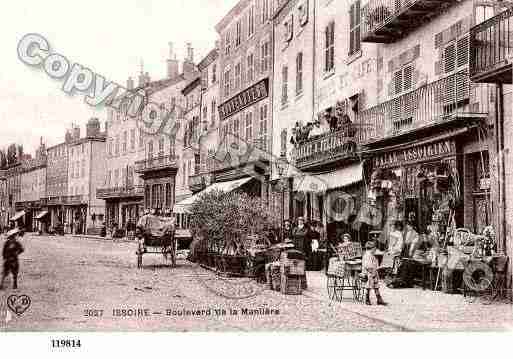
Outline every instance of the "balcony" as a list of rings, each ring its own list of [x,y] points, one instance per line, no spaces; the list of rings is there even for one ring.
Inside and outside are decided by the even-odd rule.
[[[75,195],[71,196],[63,196],[62,199],[62,204],[67,205],[77,205],[86,204],[86,201],[85,196],[81,195]]]
[[[207,174],[199,174],[197,175],[189,176],[189,189],[193,192],[195,193],[200,191],[206,188],[207,178],[206,179]]]
[[[49,197],[47,200],[47,204],[48,206],[57,205],[62,205],[63,202],[62,197],[58,196],[52,196],[54,197]]]
[[[305,170],[311,170],[322,167],[329,163],[334,163],[343,160],[354,159],[356,155],[357,143],[356,144],[357,137],[354,136],[355,131],[353,126],[349,127],[345,125],[345,128],[338,130],[334,132],[330,132],[308,138],[306,141],[296,144],[293,153],[293,160],[294,164],[298,169]]]
[[[123,198],[144,197],[144,186],[122,186],[124,187],[119,187],[105,188],[97,189],[96,196],[99,199],[106,199]]]
[[[369,0],[366,6],[362,8],[362,42],[385,43],[391,43],[399,39],[416,28],[422,26],[424,20],[439,13],[442,9],[459,1],[460,0]]]
[[[470,82],[468,75],[464,72],[460,72],[419,88],[413,91],[376,106],[360,112],[357,121],[360,127],[358,132],[359,142],[363,144],[380,141],[387,138],[403,135],[423,129],[429,131],[434,127],[448,124],[455,125],[460,121],[467,124],[469,120],[486,118],[489,110],[489,96],[488,85],[476,84]]]
[[[178,160],[176,156],[158,156],[160,157],[150,158],[144,160],[135,162],[135,173],[146,173],[155,171],[172,169],[173,170],[178,170]]]
[[[512,84],[512,59],[510,59],[513,55],[513,10],[509,9],[479,24],[471,29],[470,34],[471,44],[470,67],[470,74],[472,81],[483,83],[497,83]]]

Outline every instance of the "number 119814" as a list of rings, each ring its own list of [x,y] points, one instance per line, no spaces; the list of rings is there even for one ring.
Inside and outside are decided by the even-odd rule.
[[[79,348],[81,347],[81,343],[80,339],[52,339],[51,342],[53,348]]]

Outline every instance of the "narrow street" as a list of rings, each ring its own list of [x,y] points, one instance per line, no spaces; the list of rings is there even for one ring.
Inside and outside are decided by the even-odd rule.
[[[267,290],[263,286],[244,279],[223,279],[182,259],[175,270],[166,266],[166,260],[160,255],[148,255],[143,258],[144,269],[136,269],[135,243],[117,242],[67,237],[43,237],[26,235],[22,240],[25,250],[21,257],[20,287],[16,292],[11,289],[9,280],[8,288],[0,293],[0,331],[36,330],[53,331],[117,330],[146,331],[244,331],[295,330],[318,331],[370,331],[399,330],[400,328],[347,311],[340,306],[306,296],[286,296]],[[31,298],[31,307],[21,316],[6,314],[6,299],[10,294],[27,295]]]

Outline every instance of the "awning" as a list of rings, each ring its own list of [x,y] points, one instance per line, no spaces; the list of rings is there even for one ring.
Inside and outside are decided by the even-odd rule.
[[[24,216],[26,215],[25,211],[21,211],[19,212],[18,212],[9,220],[14,221],[15,221],[19,219]]]
[[[48,211],[43,211],[39,213],[35,218],[35,219],[39,220],[46,216],[48,213]]]
[[[301,192],[325,192],[329,190],[347,186],[359,182],[363,180],[363,166],[361,162],[332,172],[322,174],[310,175],[306,174],[294,178],[294,191]]]
[[[231,181],[215,183],[207,187],[207,188],[196,194],[191,196],[176,204],[173,209],[173,213],[180,213],[178,214],[186,213],[190,213],[190,208],[201,195],[208,193],[215,190],[226,192],[230,192],[242,186],[251,180],[252,180],[252,177]]]

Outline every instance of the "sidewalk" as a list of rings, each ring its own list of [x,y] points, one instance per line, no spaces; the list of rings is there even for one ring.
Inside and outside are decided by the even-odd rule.
[[[370,306],[353,302],[349,292],[344,292],[344,302],[332,302],[334,307],[338,306],[342,309],[391,324],[397,326],[398,330],[419,331],[506,331],[513,330],[513,304],[494,303],[489,305],[484,305],[478,302],[468,303],[462,295],[452,295],[419,288],[409,289],[389,289],[382,285],[381,291],[384,299],[390,304],[386,307]],[[326,275],[322,272],[307,272],[308,288],[303,294],[324,301],[330,301],[327,294],[326,283]],[[375,304],[375,298],[372,292],[371,301]]]

